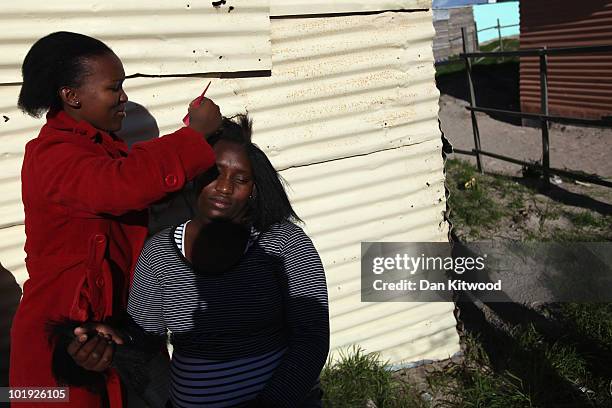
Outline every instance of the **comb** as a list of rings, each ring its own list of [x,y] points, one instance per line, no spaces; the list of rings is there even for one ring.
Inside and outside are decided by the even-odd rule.
[[[211,81],[209,81],[209,82],[203,91],[201,95],[194,100],[193,105],[198,107],[201,103],[211,83]],[[185,126],[189,126],[190,122],[189,113],[187,113],[183,119],[183,124],[184,122]]]

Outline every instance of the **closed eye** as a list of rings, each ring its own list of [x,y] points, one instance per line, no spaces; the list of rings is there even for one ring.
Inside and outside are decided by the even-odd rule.
[[[119,81],[119,82],[113,84],[113,85],[110,89],[115,92],[119,92],[122,89],[123,81]]]

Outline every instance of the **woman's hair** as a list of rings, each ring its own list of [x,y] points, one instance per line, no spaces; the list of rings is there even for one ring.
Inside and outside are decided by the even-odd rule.
[[[254,182],[254,192],[250,201],[250,212],[251,220],[256,229],[263,231],[267,230],[273,224],[286,221],[302,222],[292,207],[283,185],[285,182],[275,169],[263,151],[251,141],[252,129],[252,122],[247,115],[242,114],[229,118],[223,118],[222,131],[211,137],[208,142],[212,145],[221,140],[232,142],[244,147],[251,164]],[[195,190],[199,194],[204,186],[203,182],[204,178],[199,178],[195,184]]]
[[[86,61],[89,57],[113,53],[109,47],[97,39],[80,34],[69,32],[55,32],[40,39],[31,47],[24,60],[22,67],[23,82],[18,100],[18,105],[21,110],[34,117],[39,117],[50,109],[58,110],[62,108],[62,102],[58,92],[62,86],[79,87],[85,77],[89,74]]]

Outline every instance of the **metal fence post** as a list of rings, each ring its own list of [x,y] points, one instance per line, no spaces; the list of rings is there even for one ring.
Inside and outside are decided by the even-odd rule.
[[[500,50],[503,51],[504,51],[504,47],[502,39],[501,30],[501,26],[499,18],[498,17],[497,21],[498,39],[499,37]]]
[[[467,35],[465,27],[461,28],[462,35],[464,59],[466,70],[470,95],[470,107],[476,107],[475,95],[472,77],[471,63],[470,58],[465,55],[467,52]],[[480,153],[481,149],[480,142],[480,138],[477,120],[475,111],[471,111],[471,119],[472,123],[475,147],[475,152],[477,163],[478,172],[483,173],[483,170]]]
[[[504,52],[504,46],[502,37],[501,32],[501,26],[499,18],[497,20],[497,27],[499,43],[500,51]],[[504,62],[505,59],[502,55],[501,60],[501,62]]]
[[[548,105],[547,67],[547,49],[545,46],[540,52],[539,60],[540,58],[540,85],[541,111],[542,115],[548,116],[549,112]],[[542,146],[542,161],[544,185],[548,186],[550,182],[550,175],[549,168],[550,170],[549,149],[549,134],[548,119],[546,117],[541,118]]]

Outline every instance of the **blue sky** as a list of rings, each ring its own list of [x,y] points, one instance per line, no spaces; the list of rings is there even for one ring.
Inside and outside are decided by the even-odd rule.
[[[473,8],[474,17],[479,30],[485,28],[497,25],[497,20],[499,17],[501,25],[508,25],[519,24],[520,20],[519,11],[519,1],[514,2],[510,2],[491,4],[474,5]],[[478,37],[480,43],[495,39],[499,36],[496,28],[489,30],[478,32]],[[520,31],[520,27],[514,27],[502,29],[502,36],[518,36]]]

